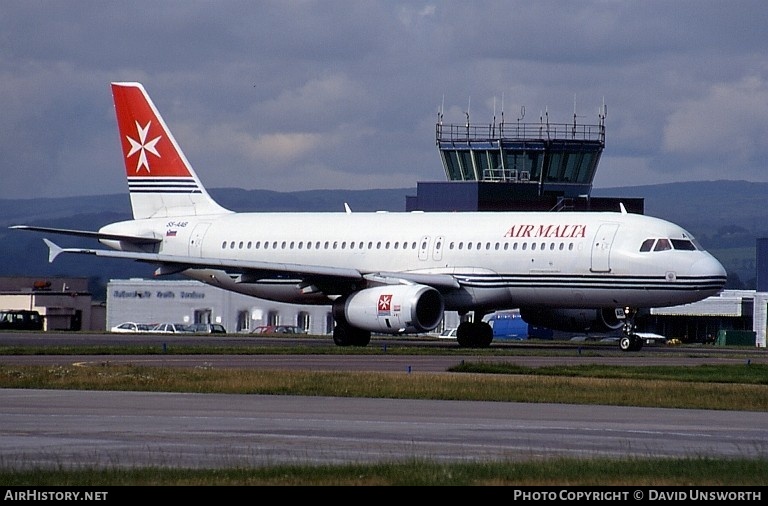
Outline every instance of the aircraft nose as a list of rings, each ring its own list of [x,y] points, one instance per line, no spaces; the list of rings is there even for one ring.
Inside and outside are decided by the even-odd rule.
[[[719,261],[708,253],[707,256],[695,262],[692,266],[691,271],[691,275],[700,279],[710,287],[712,288],[713,293],[717,293],[724,287],[727,280],[727,274],[725,269]]]

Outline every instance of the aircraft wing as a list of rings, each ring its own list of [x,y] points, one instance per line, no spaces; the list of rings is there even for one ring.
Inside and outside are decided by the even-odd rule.
[[[162,238],[151,236],[137,236],[117,234],[110,234],[93,231],[54,228],[46,227],[22,225],[16,225],[8,227],[12,229],[40,231],[73,236],[86,237],[96,239],[116,240],[129,242],[136,244],[149,244],[161,242]]]
[[[102,257],[128,259],[160,265],[154,274],[159,275],[173,274],[191,268],[210,268],[242,273],[242,280],[256,280],[262,278],[293,276],[300,279],[313,278],[322,278],[340,280],[366,280],[380,284],[398,284],[411,283],[422,284],[440,289],[448,289],[459,288],[459,284],[453,276],[445,274],[435,274],[396,272],[363,273],[356,269],[348,268],[260,261],[206,258],[150,253],[81,248],[62,248],[47,239],[43,239],[49,250],[49,262],[53,262],[57,256],[64,253],[88,254]]]

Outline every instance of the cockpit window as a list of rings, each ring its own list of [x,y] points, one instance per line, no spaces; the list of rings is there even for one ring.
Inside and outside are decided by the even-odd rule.
[[[702,250],[704,249],[694,237],[689,234],[684,234],[684,238],[685,237],[689,240],[690,240],[696,250]]]
[[[675,250],[697,250],[696,246],[690,240],[684,239],[671,239],[672,245]]]
[[[651,251],[652,248],[655,241],[655,239],[646,239],[642,244],[640,248],[641,253],[642,252],[646,252]]]
[[[703,249],[695,242],[694,238],[674,239],[663,238],[657,239],[650,238],[643,241],[640,248],[640,252],[659,251],[665,251],[673,249],[678,250],[693,251]]]

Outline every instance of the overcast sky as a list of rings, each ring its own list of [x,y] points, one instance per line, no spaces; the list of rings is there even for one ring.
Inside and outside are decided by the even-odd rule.
[[[546,110],[551,123],[571,123],[575,108],[579,123],[597,123],[600,105],[607,103],[606,146],[594,183],[595,188],[720,179],[768,182],[768,4],[765,0],[519,1],[351,1],[332,0],[226,1],[0,0],[0,199],[127,193],[109,82],[118,81],[142,82],[204,184],[210,188],[230,187],[287,191],[314,189],[413,188],[418,181],[445,180],[435,141],[436,114],[442,107],[445,123],[464,123],[467,109],[472,123],[488,124],[494,120],[517,121],[524,106],[526,122],[537,122]]]

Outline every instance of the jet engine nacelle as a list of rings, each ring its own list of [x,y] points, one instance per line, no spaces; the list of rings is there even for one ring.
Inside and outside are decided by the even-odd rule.
[[[360,290],[343,299],[334,303],[333,310],[334,317],[337,321],[344,320],[351,326],[375,332],[396,334],[401,333],[417,333],[430,331],[437,327],[443,316],[444,308],[443,298],[436,289],[423,285],[388,285]]]
[[[520,314],[523,320],[531,325],[544,327],[549,329],[570,332],[608,332],[621,329],[625,321],[623,308],[577,309],[554,309],[532,308],[520,308]]]

